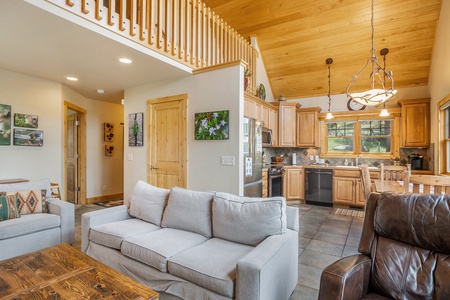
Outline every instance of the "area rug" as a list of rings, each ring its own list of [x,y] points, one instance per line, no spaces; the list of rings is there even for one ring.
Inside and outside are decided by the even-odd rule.
[[[123,199],[119,199],[115,200],[113,200],[102,202],[98,202],[94,204],[102,206],[106,207],[109,207],[118,206],[123,204]]]
[[[334,214],[341,215],[356,217],[364,218],[365,214],[365,212],[361,210],[346,209],[338,208],[334,211]]]

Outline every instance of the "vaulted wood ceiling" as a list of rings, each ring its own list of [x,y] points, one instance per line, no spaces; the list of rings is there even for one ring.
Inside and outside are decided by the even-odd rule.
[[[331,67],[331,94],[342,94],[355,73],[361,70],[371,53],[371,0],[202,0],[205,4],[217,13],[244,37],[256,36],[275,99],[282,93],[289,99],[328,95],[328,74],[326,60],[330,56],[334,61]],[[396,88],[402,88],[427,85],[436,31],[442,0],[375,0],[374,11],[375,41],[375,49],[379,64],[384,65],[379,51],[383,48],[389,48],[389,53],[386,57],[387,69],[393,71]],[[366,90],[369,85],[369,78],[362,74],[354,88]]]

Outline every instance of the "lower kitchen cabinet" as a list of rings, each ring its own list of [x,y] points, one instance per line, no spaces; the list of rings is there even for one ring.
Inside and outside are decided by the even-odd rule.
[[[362,189],[359,170],[334,170],[333,175],[333,204],[349,205],[354,206],[365,206],[365,201]],[[379,178],[379,171],[370,171],[370,176],[372,180]]]
[[[286,200],[299,200],[304,199],[304,171],[303,167],[287,166],[285,167],[286,185],[286,192],[285,196]]]

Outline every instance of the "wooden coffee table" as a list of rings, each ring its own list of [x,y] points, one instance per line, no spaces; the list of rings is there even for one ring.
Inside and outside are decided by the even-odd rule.
[[[0,299],[85,299],[150,299],[154,300],[159,299],[158,293],[86,255],[67,244],[60,245],[9,259],[0,262]]]

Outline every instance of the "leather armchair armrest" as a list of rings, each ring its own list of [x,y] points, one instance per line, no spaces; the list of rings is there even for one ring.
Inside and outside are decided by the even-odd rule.
[[[348,300],[359,299],[367,293],[370,279],[371,259],[363,254],[356,254],[339,260],[325,268],[322,272],[319,293],[319,300],[343,299]]]

